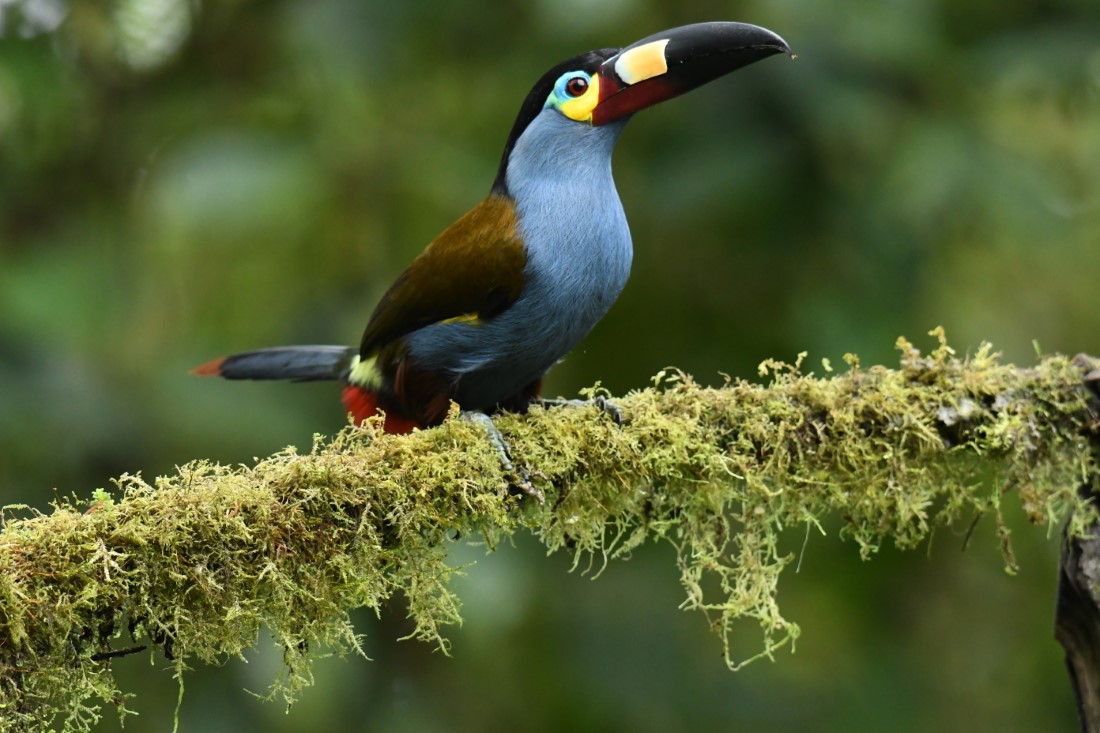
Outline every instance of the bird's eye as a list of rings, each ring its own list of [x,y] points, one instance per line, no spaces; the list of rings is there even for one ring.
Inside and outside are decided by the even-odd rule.
[[[588,90],[589,86],[588,80],[580,76],[570,78],[566,83],[565,88],[566,93],[572,97],[580,97]]]

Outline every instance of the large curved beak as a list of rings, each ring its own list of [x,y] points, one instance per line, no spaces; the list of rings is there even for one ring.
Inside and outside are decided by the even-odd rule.
[[[592,125],[602,125],[691,90],[735,70],[777,53],[792,55],[788,44],[778,35],[762,27],[737,22],[710,22],[683,26],[652,35],[624,48],[599,67],[599,99],[592,111]]]

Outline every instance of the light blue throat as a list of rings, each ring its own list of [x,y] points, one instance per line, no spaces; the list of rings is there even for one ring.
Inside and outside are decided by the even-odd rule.
[[[453,377],[453,396],[464,409],[485,409],[510,398],[538,379],[588,333],[614,303],[628,279],[632,258],[632,245],[628,225],[612,178],[611,153],[626,120],[596,127],[570,120],[554,109],[546,109],[523,131],[510,155],[505,183],[516,204],[519,226],[527,251],[524,287],[518,300],[499,315],[482,323],[439,323],[408,335],[409,355],[419,367],[447,373]]]

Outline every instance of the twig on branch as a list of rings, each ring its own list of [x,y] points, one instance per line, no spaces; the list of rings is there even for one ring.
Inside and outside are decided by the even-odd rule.
[[[618,399],[625,420],[621,428],[594,409],[558,408],[496,417],[496,424],[546,500],[542,505],[511,490],[497,453],[477,425],[460,419],[408,436],[383,436],[375,426],[346,430],[303,455],[291,449],[248,467],[231,468],[198,461],[150,484],[133,475],[120,477],[114,497],[104,491],[58,503],[50,513],[6,520],[0,534],[0,730],[89,729],[105,701],[126,712],[111,670],[112,642],[124,632],[172,654],[178,675],[189,661],[220,662],[252,646],[263,626],[282,644],[288,672],[275,688],[290,698],[310,680],[310,649],[359,650],[347,612],[362,605],[376,609],[397,591],[406,596],[415,636],[448,649],[441,628],[458,620],[459,601],[448,588],[450,537],[481,536],[491,548],[517,530],[529,530],[551,550],[568,549],[580,562],[620,557],[648,540],[667,540],[677,551],[687,608],[703,610],[723,643],[728,665],[738,667],[727,643],[735,620],[753,619],[763,631],[762,657],[796,638],[799,628],[781,615],[775,599],[779,574],[794,558],[806,528],[838,515],[866,558],[888,540],[907,548],[924,541],[932,527],[987,512],[999,523],[1008,567],[1014,565],[1000,509],[1006,485],[1036,524],[1072,517],[1073,537],[1096,516],[1075,491],[1094,466],[1084,432],[1096,419],[1083,389],[1081,369],[1064,357],[1048,357],[1029,370],[1001,364],[987,346],[968,358],[958,359],[937,330],[941,345],[926,357],[900,339],[901,368],[861,367],[853,356],[845,373],[818,378],[774,361],[760,366],[768,385],[734,381],[720,388],[702,388],[678,373],[661,373],[652,387]]]

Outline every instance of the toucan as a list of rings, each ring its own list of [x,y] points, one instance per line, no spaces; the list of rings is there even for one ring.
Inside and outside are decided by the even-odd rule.
[[[446,229],[400,274],[373,311],[358,348],[338,345],[276,347],[227,356],[199,366],[192,373],[229,379],[342,380],[343,402],[357,424],[381,414],[386,433],[403,433],[441,423],[453,401],[466,411],[488,415],[500,410],[523,411],[539,397],[543,376],[577,344],[608,311],[628,280],[632,257],[631,234],[612,176],[611,153],[628,119],[637,112],[774,54],[792,55],[787,42],[768,29],[744,23],[712,22],[681,26],[652,35],[625,47],[594,50],[568,59],[548,70],[527,94],[509,135],[489,196]]]

